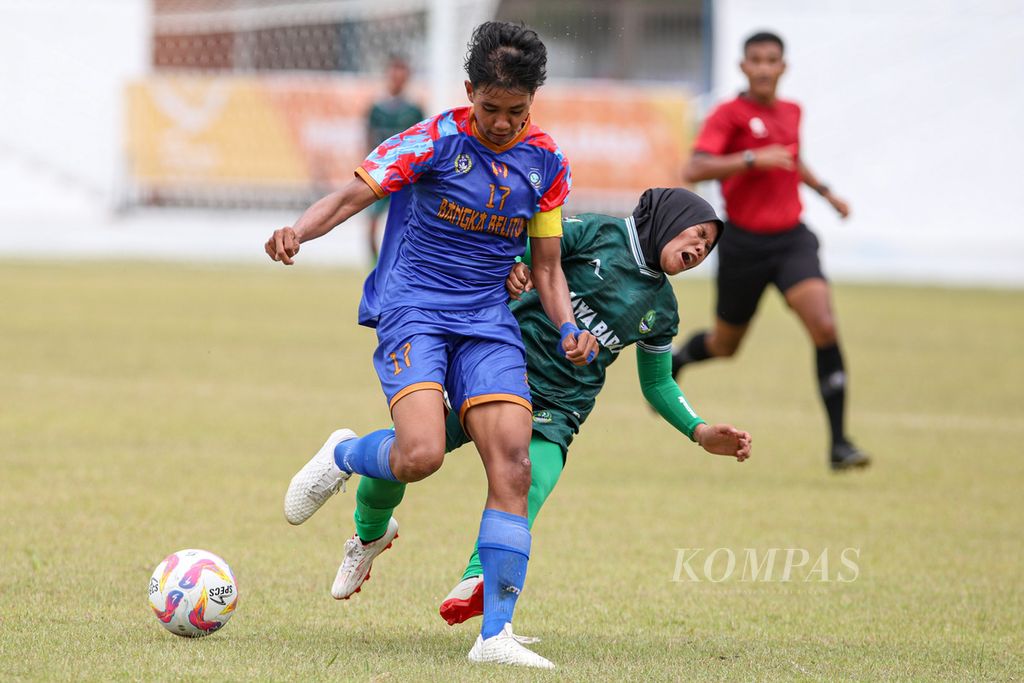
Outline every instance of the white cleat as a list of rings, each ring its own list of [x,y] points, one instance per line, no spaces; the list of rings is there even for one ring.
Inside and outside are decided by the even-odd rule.
[[[513,634],[511,623],[506,623],[504,627],[500,633],[485,640],[479,635],[468,656],[469,661],[476,663],[487,663],[502,664],[549,669],[554,669],[555,665],[550,661],[525,647],[519,638]]]
[[[398,521],[392,517],[389,521],[385,534],[380,538],[365,544],[355,535],[346,541],[344,548],[344,558],[339,568],[332,586],[331,594],[336,600],[347,599],[361,590],[361,585],[370,578],[370,570],[374,559],[383,552],[391,547],[393,540],[398,537]]]
[[[333,432],[321,448],[293,477],[286,492],[284,510],[286,519],[290,524],[297,525],[301,524],[311,517],[330,497],[337,493],[339,489],[344,490],[344,484],[351,475],[337,467],[334,457],[334,449],[340,442],[355,438],[357,435],[349,429],[341,429]]]

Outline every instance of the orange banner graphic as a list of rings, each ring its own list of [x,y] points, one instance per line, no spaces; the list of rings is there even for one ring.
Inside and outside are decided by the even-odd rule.
[[[129,176],[143,201],[218,201],[263,204],[270,202],[302,203],[347,181],[367,152],[365,115],[379,93],[379,81],[354,77],[289,75],[269,77],[157,76],[130,84],[126,91],[126,149]],[[574,183],[570,210],[629,210],[643,188],[678,184],[691,136],[690,105],[683,92],[603,84],[549,84],[537,94],[532,119],[551,134],[571,161]]]

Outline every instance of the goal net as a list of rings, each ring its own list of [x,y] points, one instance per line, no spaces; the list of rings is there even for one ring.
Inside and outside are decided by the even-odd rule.
[[[392,54],[402,55],[411,66],[412,80],[407,94],[428,114],[464,104],[462,60],[474,26],[501,15],[498,0],[291,0],[154,0],[152,20],[152,73],[129,84],[126,91],[126,176],[129,203],[225,206],[303,206],[347,180],[367,153],[366,114],[373,101],[384,93],[383,73]],[[585,45],[553,23],[534,26],[549,45],[551,77],[535,99],[532,118],[558,142],[572,164],[574,185],[567,210],[628,211],[645,187],[676,185],[692,132],[688,93],[676,84],[639,84],[621,80],[557,77],[570,64],[578,71],[585,55],[567,59]]]
[[[129,200],[133,203],[232,206],[299,206],[348,178],[367,152],[366,115],[374,100],[385,94],[384,73],[391,56],[400,56],[410,64],[412,79],[407,95],[425,111],[456,105],[465,40],[475,25],[491,17],[496,3],[459,0],[368,0],[274,2],[267,0],[154,0],[152,22],[152,74],[129,84],[126,91],[126,155]]]

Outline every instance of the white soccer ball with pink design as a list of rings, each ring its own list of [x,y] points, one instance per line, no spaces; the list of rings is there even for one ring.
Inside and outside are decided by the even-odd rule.
[[[195,549],[187,549],[173,553],[165,558],[156,568],[150,580],[148,592],[150,605],[158,621],[170,632],[183,637],[202,637],[221,629],[234,613],[238,603],[238,591],[235,577],[227,563],[220,557],[207,551]]]

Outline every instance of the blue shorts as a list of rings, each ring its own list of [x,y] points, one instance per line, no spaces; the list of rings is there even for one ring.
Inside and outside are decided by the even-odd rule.
[[[383,311],[377,327],[378,346],[374,354],[374,365],[390,408],[400,399],[412,392],[425,389],[446,390],[452,407],[458,414],[461,421],[469,408],[486,402],[503,401],[515,403],[533,411],[527,378],[525,352],[518,324],[506,304],[470,311],[438,311],[408,307]]]

